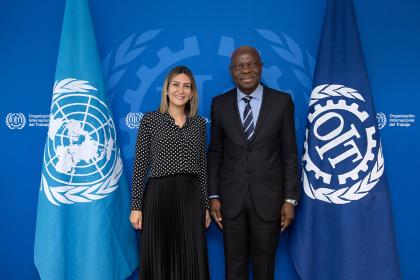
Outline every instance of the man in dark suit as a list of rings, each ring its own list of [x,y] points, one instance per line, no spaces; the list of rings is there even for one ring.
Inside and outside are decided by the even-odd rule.
[[[295,136],[293,101],[289,95],[273,90],[260,83],[262,68],[262,62],[256,49],[248,46],[242,46],[234,51],[231,60],[230,71],[237,87],[213,99],[211,110],[211,141],[208,153],[209,183],[209,193],[211,214],[223,231],[226,265],[226,279],[231,280],[248,279],[248,258],[251,257],[255,280],[265,280],[274,279],[274,260],[280,232],[288,227],[294,216],[294,208],[299,197],[297,163],[297,152]]]

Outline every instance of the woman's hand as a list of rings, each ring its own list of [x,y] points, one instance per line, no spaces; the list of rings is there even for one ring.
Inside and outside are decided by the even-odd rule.
[[[210,214],[208,209],[206,209],[205,223],[205,227],[208,228],[211,222]]]
[[[136,210],[132,210],[130,216],[130,221],[135,230],[142,230],[142,211]]]

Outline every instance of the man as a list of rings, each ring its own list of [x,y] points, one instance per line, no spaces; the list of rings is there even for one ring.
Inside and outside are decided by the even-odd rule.
[[[230,72],[237,87],[213,99],[211,111],[211,141],[208,154],[210,208],[212,216],[223,230],[226,265],[226,279],[231,280],[248,279],[248,258],[251,256],[255,280],[265,280],[274,279],[274,260],[280,232],[285,230],[290,224],[294,216],[294,208],[299,196],[297,166],[297,152],[295,136],[293,103],[289,95],[273,90],[260,83],[262,68],[262,62],[256,49],[248,46],[242,46],[234,51],[231,59]]]

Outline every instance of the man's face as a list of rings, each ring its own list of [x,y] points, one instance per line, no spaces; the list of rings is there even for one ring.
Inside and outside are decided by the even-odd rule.
[[[258,86],[261,78],[262,66],[259,55],[255,49],[247,48],[241,49],[241,48],[234,52],[232,57],[230,69],[233,79],[238,87],[243,93],[248,94],[252,93]]]

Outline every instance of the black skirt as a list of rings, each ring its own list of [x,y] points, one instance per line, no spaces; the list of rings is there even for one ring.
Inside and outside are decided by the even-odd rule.
[[[141,235],[139,280],[209,280],[209,275],[205,234],[205,209],[196,175],[188,174],[178,174],[156,178],[150,178],[146,189],[143,214],[143,229]]]

